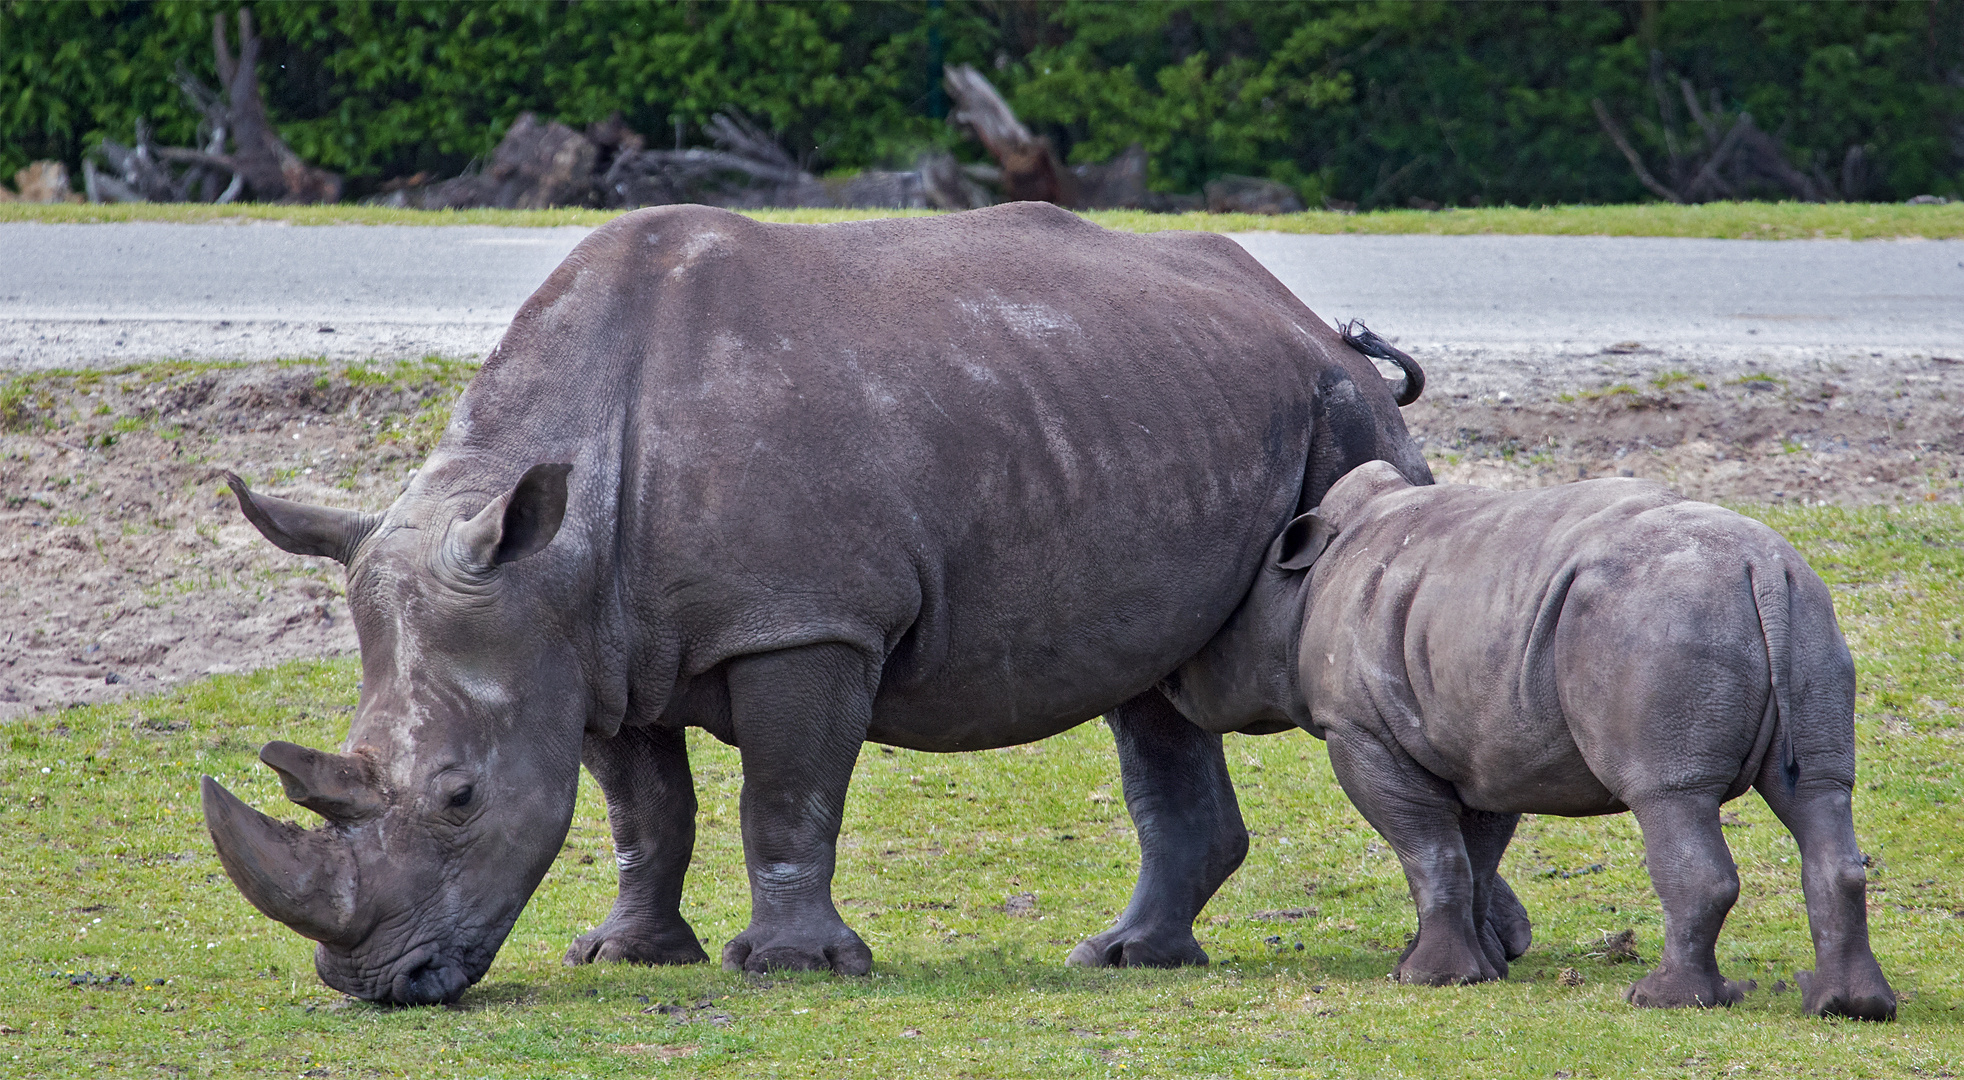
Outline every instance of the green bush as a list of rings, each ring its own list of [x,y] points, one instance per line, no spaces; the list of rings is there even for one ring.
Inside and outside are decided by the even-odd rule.
[[[1799,167],[1836,170],[1849,145],[1863,145],[1875,165],[1869,198],[1958,193],[1964,160],[1964,0],[1897,0],[1873,3],[1671,2],[1611,3],[1312,3],[1305,0],[1185,0],[1146,4],[996,0],[625,2],[338,3],[298,0],[255,9],[265,43],[260,70],[269,109],[298,153],[350,177],[352,193],[421,169],[452,173],[490,149],[517,113],[528,109],[581,126],[617,111],[656,143],[701,142],[700,123],[732,104],[781,133],[787,146],[816,171],[908,162],[920,148],[959,142],[942,120],[936,62],[974,63],[994,78],[1022,116],[1075,161],[1102,160],[1136,140],[1152,151],[1155,187],[1188,191],[1225,172],[1267,175],[1296,186],[1313,202],[1327,195],[1381,207],[1420,197],[1450,204],[1636,201],[1646,194],[1599,130],[1589,100],[1601,96],[1651,154],[1663,153],[1649,77],[1651,53],[1786,140]],[[179,64],[214,84],[210,23],[239,5],[191,0],[0,0],[0,174],[43,156],[78,162],[104,136],[127,141],[139,116],[151,120],[164,142],[190,143],[198,120],[171,81]]]

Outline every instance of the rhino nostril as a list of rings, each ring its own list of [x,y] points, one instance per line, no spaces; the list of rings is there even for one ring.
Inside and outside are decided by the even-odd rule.
[[[432,1005],[452,1002],[459,997],[470,981],[461,969],[432,958],[414,966],[399,974],[392,982],[390,997],[394,1002],[404,1005]]]

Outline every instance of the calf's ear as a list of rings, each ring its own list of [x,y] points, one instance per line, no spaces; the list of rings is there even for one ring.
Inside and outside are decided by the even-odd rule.
[[[474,517],[458,525],[455,534],[465,564],[487,569],[521,559],[543,549],[553,539],[562,523],[568,497],[567,476],[573,465],[564,463],[537,464],[528,470],[511,491],[487,505]]]
[[[328,557],[346,565],[361,541],[373,531],[380,520],[378,516],[357,511],[316,506],[253,493],[240,477],[228,471],[224,475],[246,518],[268,539],[282,549],[295,554]]]
[[[1317,511],[1312,510],[1291,521],[1271,545],[1268,562],[1277,569],[1295,571],[1308,569],[1328,546],[1336,531]]]

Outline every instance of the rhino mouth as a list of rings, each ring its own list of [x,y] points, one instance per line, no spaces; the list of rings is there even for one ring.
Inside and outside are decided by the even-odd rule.
[[[446,955],[436,945],[426,944],[411,951],[382,969],[358,973],[348,957],[322,945],[316,951],[316,969],[325,984],[362,1000],[397,1006],[449,1005],[458,1001],[466,989],[480,979],[489,964],[470,964]]]

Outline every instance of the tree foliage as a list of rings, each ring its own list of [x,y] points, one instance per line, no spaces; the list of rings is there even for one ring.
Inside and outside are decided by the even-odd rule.
[[[1188,191],[1223,173],[1265,175],[1296,185],[1312,202],[1326,196],[1377,206],[1419,197],[1449,204],[1631,201],[1646,194],[1600,131],[1589,102],[1602,97],[1649,150],[1662,150],[1665,126],[1651,83],[1652,56],[1785,140],[1796,166],[1834,168],[1852,144],[1874,161],[1871,197],[1959,192],[1964,166],[1964,0],[1886,0],[1867,4],[1660,0],[1600,3],[1181,0],[1159,3],[1015,0],[556,2],[530,0],[347,2],[294,0],[255,8],[267,44],[261,75],[268,106],[288,142],[304,157],[349,176],[354,190],[421,169],[452,173],[489,150],[521,110],[582,126],[617,112],[655,142],[701,142],[701,123],[731,105],[776,131],[799,158],[818,170],[898,164],[929,145],[955,146],[959,137],[937,118],[936,61],[975,63],[997,81],[1019,113],[1073,161],[1104,160],[1136,140],[1152,152],[1154,186]],[[128,139],[141,116],[168,142],[189,143],[198,118],[172,83],[180,64],[212,82],[211,22],[237,0],[0,0],[0,174],[41,156],[78,160],[100,138]]]

